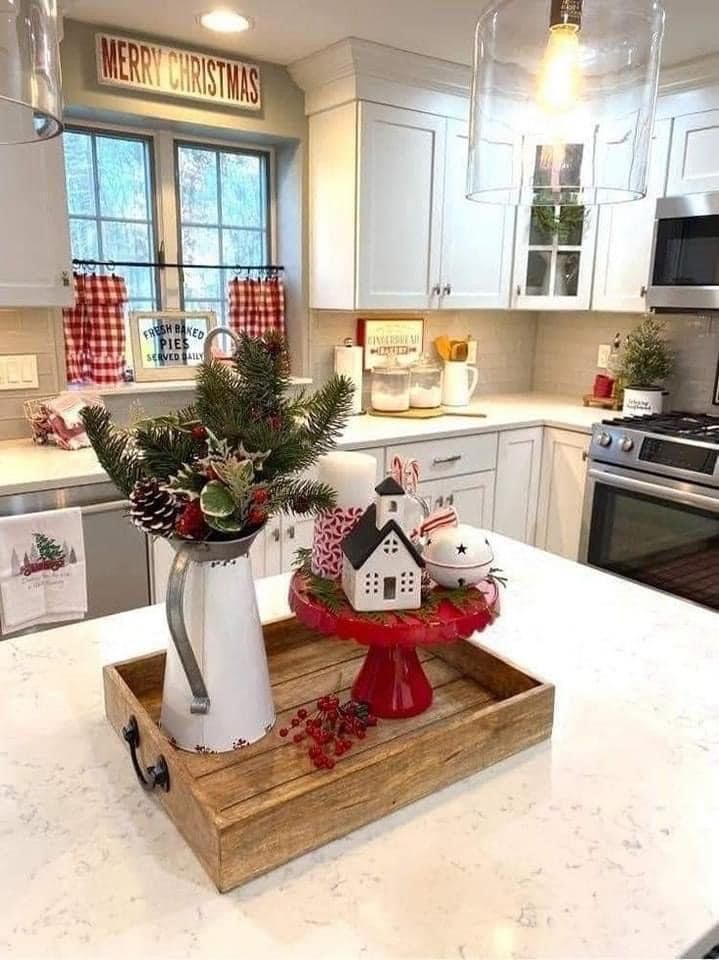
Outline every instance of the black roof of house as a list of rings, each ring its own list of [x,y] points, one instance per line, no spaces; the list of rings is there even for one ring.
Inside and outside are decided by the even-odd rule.
[[[391,518],[380,531],[376,527],[376,505],[372,504],[366,511],[352,530],[345,538],[342,545],[343,552],[350,562],[355,570],[359,569],[369,558],[390,532],[394,532],[405,546],[413,559],[420,568],[424,568],[425,564],[421,556],[397,522]]]
[[[391,476],[387,476],[375,489],[376,493],[382,496],[394,496],[404,495],[405,491],[401,485]]]

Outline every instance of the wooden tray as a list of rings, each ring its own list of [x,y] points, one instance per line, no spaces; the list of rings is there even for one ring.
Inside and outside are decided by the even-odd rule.
[[[155,791],[169,815],[220,891],[227,891],[260,874],[551,736],[555,689],[486,650],[465,642],[426,648],[418,652],[435,691],[433,706],[420,716],[405,720],[383,721],[336,763],[334,770],[314,770],[304,750],[278,737],[277,731],[303,704],[311,708],[321,695],[337,691],[344,700],[367,651],[356,643],[318,636],[292,619],[264,628],[279,724],[262,741],[234,753],[195,754],[175,749],[158,727],[165,658],[164,652],[104,667],[105,713],[118,734],[133,715],[139,727],[139,751],[143,770],[164,756],[169,770],[169,791]],[[128,757],[127,778],[134,777]]]

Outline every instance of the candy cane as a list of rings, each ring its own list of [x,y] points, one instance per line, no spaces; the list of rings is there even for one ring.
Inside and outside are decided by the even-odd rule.
[[[417,494],[417,487],[419,480],[419,465],[417,459],[413,458],[405,463],[404,472],[404,486],[406,491],[413,495]]]
[[[404,466],[401,458],[397,455],[395,455],[392,460],[391,465],[390,474],[395,481],[402,486],[403,480]]]

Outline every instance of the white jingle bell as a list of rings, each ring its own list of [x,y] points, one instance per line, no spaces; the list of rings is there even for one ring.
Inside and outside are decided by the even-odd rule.
[[[430,532],[422,555],[426,565],[426,569],[433,581],[442,586],[450,588],[466,587],[476,585],[488,576],[493,563],[493,551],[484,531],[467,524],[442,527]]]

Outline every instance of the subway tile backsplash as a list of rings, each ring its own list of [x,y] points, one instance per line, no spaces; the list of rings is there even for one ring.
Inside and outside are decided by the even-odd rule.
[[[623,337],[642,320],[642,315],[592,312],[538,313],[533,385],[534,391],[580,397],[590,391],[596,372],[597,350],[599,343],[610,343],[617,332]],[[718,413],[719,407],[711,405],[719,351],[719,317],[684,315],[665,315],[667,337],[676,355],[675,375],[667,386],[670,393],[665,406],[677,409]]]
[[[580,312],[463,311],[426,312],[425,340],[428,347],[439,334],[460,337],[470,334],[477,340],[480,372],[478,394],[538,392],[579,398],[591,389],[595,374],[598,344],[610,342],[618,331],[623,337],[642,319],[640,314]],[[0,354],[37,354],[40,389],[0,392],[0,440],[30,436],[21,405],[25,399],[54,395],[64,388],[64,368],[61,312],[56,310],[31,309],[23,310],[0,310]],[[677,409],[719,412],[711,403],[719,350],[719,318],[677,315],[666,317],[668,336],[677,356],[676,374],[669,386],[671,395],[667,403]],[[324,382],[333,372],[333,348],[347,337],[355,337],[358,312],[311,311],[309,324],[312,376],[316,384]],[[187,402],[187,395],[160,395],[138,398],[146,413],[156,413]],[[131,414],[128,397],[108,398],[108,405],[121,422]]]
[[[411,316],[425,316],[425,345],[430,350],[434,339],[443,334],[459,338],[470,334],[477,340],[480,376],[478,394],[487,394],[525,392],[531,389],[536,333],[536,317],[534,313],[506,311],[436,311],[423,314],[419,311]],[[348,337],[356,338],[357,318],[366,314],[348,312],[312,311],[310,317],[312,376],[316,383],[324,382],[333,372],[334,346],[340,344]],[[370,380],[365,377],[365,389]]]
[[[23,414],[23,402],[28,399],[56,395],[64,386],[64,368],[61,311],[49,309],[25,309],[21,310],[0,310],[0,354],[6,355],[25,354],[37,354],[39,389],[0,392],[0,439],[10,439],[30,436],[30,431]]]

